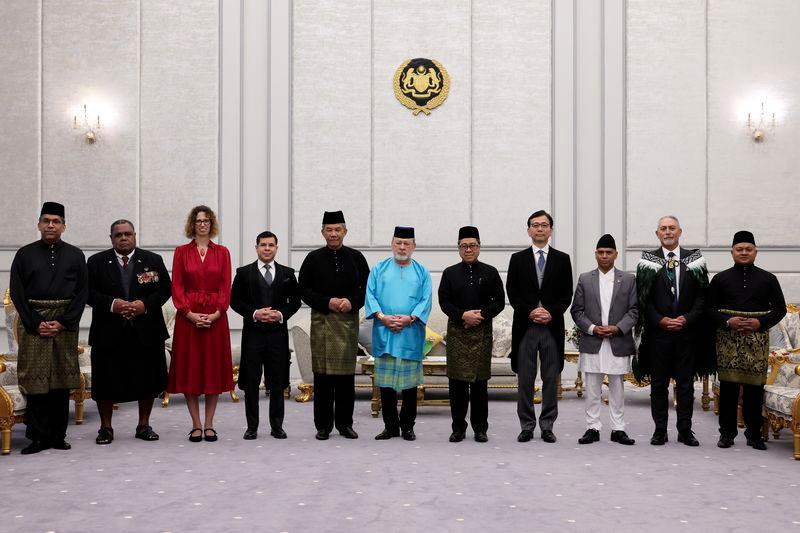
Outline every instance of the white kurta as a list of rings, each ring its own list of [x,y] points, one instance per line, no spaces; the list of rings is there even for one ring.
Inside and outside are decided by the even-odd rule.
[[[618,357],[613,354],[609,338],[604,338],[598,354],[580,353],[578,370],[584,372],[614,375],[615,374],[625,374],[631,371],[631,356]],[[609,272],[605,274],[598,270],[602,321],[602,326],[609,325],[609,315],[615,280],[615,269],[612,268]]]

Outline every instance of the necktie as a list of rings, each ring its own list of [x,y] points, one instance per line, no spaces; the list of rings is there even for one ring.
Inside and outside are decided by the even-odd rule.
[[[677,315],[678,309],[678,299],[676,279],[676,275],[675,268],[676,270],[675,252],[668,252],[668,267],[667,272],[671,287],[670,287],[673,299],[672,304],[672,311],[674,315]]]
[[[539,270],[543,271],[545,267],[545,260],[544,251],[540,249],[537,253],[539,254],[538,262],[537,262]]]
[[[126,270],[127,268],[129,259],[128,256],[122,256],[122,266],[123,270]]]
[[[271,286],[273,279],[269,265],[266,265],[265,268],[264,278],[268,286]]]

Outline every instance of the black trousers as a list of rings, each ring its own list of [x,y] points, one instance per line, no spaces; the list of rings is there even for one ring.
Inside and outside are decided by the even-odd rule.
[[[289,384],[289,372],[290,356],[288,350],[288,337],[286,331],[276,331],[253,333],[249,337],[247,346],[242,355],[242,367],[239,378],[239,388],[245,392],[245,407],[248,429],[257,430],[259,423],[259,389],[263,373],[265,384],[269,393],[269,421],[272,429],[282,428],[284,419],[284,390]]]
[[[677,420],[676,425],[678,432],[691,431],[694,396],[694,338],[682,333],[659,333],[653,340],[652,350],[651,393],[651,414],[655,424],[655,431],[666,431],[668,424],[668,415],[669,403],[668,398],[670,379],[676,379],[676,397],[677,401],[676,410]]]
[[[470,423],[474,432],[486,432],[488,428],[488,380],[478,380],[471,382],[449,378],[449,395],[452,423],[452,431],[463,433],[467,430],[466,414],[470,405]]]
[[[69,415],[69,389],[53,389],[45,394],[33,394],[27,395],[27,404],[25,416],[26,430],[26,437],[33,441],[58,442],[65,439]]]
[[[746,428],[745,433],[746,438],[751,439],[761,438],[763,419],[762,413],[763,385],[748,385],[725,381],[720,381],[719,431],[721,436],[734,438],[738,435],[737,424],[737,417],[739,393],[740,387],[742,388],[742,412]]]
[[[269,422],[272,429],[282,428],[284,417],[284,388],[277,388],[275,389],[269,389]],[[248,429],[257,430],[259,423],[259,386],[243,388],[245,394],[245,411]]]
[[[388,431],[395,432],[399,430],[409,430],[414,427],[417,410],[417,388],[415,387],[403,390],[401,394],[402,404],[400,412],[398,417],[397,400],[397,392],[392,388],[381,387],[380,390],[382,409],[382,415],[385,427]]]
[[[335,426],[339,431],[345,428],[351,428],[353,424],[355,375],[334,375],[318,373],[314,373],[314,421],[316,429],[330,433]]]
[[[546,326],[531,323],[520,344],[517,356],[518,393],[517,412],[520,421],[521,429],[533,431],[537,423],[534,405],[534,395],[535,383],[539,360],[541,363],[542,397],[541,410],[539,424],[542,430],[552,430],[558,414],[557,387],[563,360],[563,353],[559,352],[555,339],[550,331]]]

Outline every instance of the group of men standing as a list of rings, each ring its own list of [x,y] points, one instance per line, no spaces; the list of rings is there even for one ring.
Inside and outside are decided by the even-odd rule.
[[[564,315],[569,309],[579,331],[579,369],[586,374],[586,432],[578,441],[585,445],[600,440],[600,392],[604,376],[608,376],[612,442],[635,444],[625,431],[623,375],[629,372],[635,352],[634,331],[642,332],[636,370],[651,377],[652,445],[667,443],[669,381],[677,381],[677,440],[692,447],[699,444],[691,428],[695,375],[712,372],[718,360],[721,383],[720,448],[730,447],[736,435],[736,408],[741,384],[748,445],[762,450],[760,410],[769,347],[767,333],[786,313],[782,292],[775,276],[755,266],[756,242],[751,232],[736,232],[732,245],[733,267],[716,275],[710,285],[703,255],[678,245],[682,230],[676,216],[661,217],[656,232],[661,248],[643,253],[635,275],[616,269],[617,247],[612,235],[602,235],[595,249],[597,268],[580,275],[574,294],[570,256],[550,246],[554,222],[549,212],[537,211],[526,220],[531,246],[511,255],[505,289],[513,311],[511,364],[518,377],[519,442],[531,441],[537,422],[533,396],[537,371],[542,379],[542,406],[538,421],[543,442],[556,443],[554,425],[558,416],[557,385],[564,363]],[[354,381],[360,308],[372,323],[372,351],[375,357],[375,382],[380,388],[384,428],[374,439],[415,439],[417,388],[423,381],[423,349],[432,302],[432,279],[427,269],[412,257],[416,246],[414,228],[396,226],[391,243],[392,255],[370,268],[362,253],[343,244],[348,231],[342,211],[324,213],[321,231],[326,245],[307,254],[296,279],[293,269],[275,262],[279,238],[267,230],[256,237],[256,261],[237,270],[231,293],[231,307],[244,318],[239,386],[245,393],[246,441],[258,438],[258,392],[263,374],[270,394],[269,419],[272,437],[285,439],[283,393],[289,379],[288,321],[304,301],[311,309],[311,340],[315,390],[314,419],[317,440],[327,440],[334,428],[344,437],[353,440]],[[50,448],[69,449],[66,437],[69,389],[78,387],[77,336],[80,317],[87,302],[94,308],[91,329],[93,393],[102,420],[97,444],[112,443],[111,419],[114,402],[139,401],[139,418],[134,437],[150,441],[159,439],[148,421],[154,398],[167,383],[163,344],[168,335],[160,309],[170,296],[170,277],[159,255],[138,248],[132,222],[118,219],[110,227],[111,249],[91,256],[87,266],[82,251],[60,240],[65,227],[64,205],[46,201],[38,222],[41,239],[18,250],[11,268],[11,295],[19,313],[19,384],[28,399],[25,455]],[[439,305],[447,316],[447,370],[452,420],[451,443],[465,439],[468,413],[476,442],[488,442],[488,392],[493,338],[491,321],[505,308],[505,293],[497,268],[480,261],[480,233],[474,226],[460,228],[457,248],[461,261],[444,270],[438,290]],[[398,393],[403,404],[398,414]]]

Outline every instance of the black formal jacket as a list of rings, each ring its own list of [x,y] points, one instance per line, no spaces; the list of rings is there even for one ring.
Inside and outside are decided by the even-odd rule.
[[[547,260],[541,288],[539,285],[531,246],[513,254],[510,259],[507,277],[506,290],[509,301],[514,310],[512,329],[512,347],[510,356],[513,371],[517,372],[517,356],[520,343],[531,322],[528,315],[540,302],[552,317],[548,327],[556,341],[558,350],[563,354],[565,345],[564,315],[571,303],[573,292],[573,283],[571,262],[569,256],[551,246],[547,255]],[[563,369],[563,355],[561,365]]]
[[[124,328],[134,328],[139,341],[145,346],[155,346],[163,343],[169,336],[162,313],[162,306],[171,297],[171,282],[169,274],[160,255],[136,247],[129,266],[133,271],[129,288],[128,301],[140,300],[144,303],[146,312],[130,320],[110,311],[114,298],[126,299],[116,255],[113,249],[96,253],[88,259],[88,280],[89,292],[88,303],[93,309],[89,337],[89,345],[101,347],[115,347],[120,340],[120,334]]]
[[[673,317],[672,308],[672,295],[665,267],[660,270],[650,290],[645,311],[646,329],[653,337],[675,335],[675,332],[669,332],[660,328],[658,324],[663,317],[676,318],[681,315],[686,318],[687,324],[679,333],[692,337],[696,336],[700,329],[704,316],[705,290],[688,270],[684,262],[679,262],[678,313]],[[680,257],[684,258],[693,251],[680,247]],[[652,251],[654,255],[664,258],[662,247]]]
[[[254,321],[252,317],[255,311],[261,308],[259,284],[263,278],[258,267],[258,260],[237,269],[232,286],[230,307],[243,317],[242,345],[243,357],[248,350],[249,340],[253,337],[257,337],[269,333],[282,332],[288,337],[287,322],[297,311],[301,304],[298,285],[294,269],[275,262],[275,273],[272,285],[272,308],[280,312],[283,316],[283,323],[266,323]],[[285,351],[288,355],[288,340]]]

